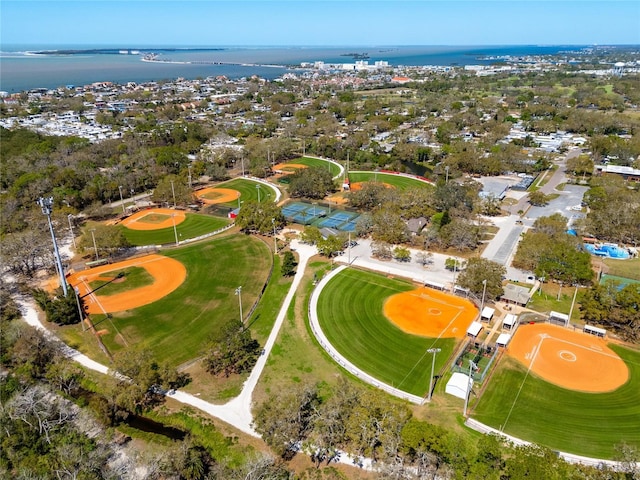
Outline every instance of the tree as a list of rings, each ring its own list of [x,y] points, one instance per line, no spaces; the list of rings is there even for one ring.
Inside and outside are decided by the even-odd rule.
[[[463,268],[464,262],[460,260],[450,257],[445,260],[445,268],[448,270],[452,271],[456,270],[460,271]]]
[[[281,274],[286,277],[286,276],[290,276],[294,274],[296,263],[294,255],[291,251],[288,250],[284,252],[282,257]]]
[[[393,252],[390,245],[388,243],[380,241],[375,241],[371,243],[372,257],[383,260],[390,260],[393,256]]]
[[[433,263],[433,254],[430,252],[421,251],[416,254],[415,258],[417,263],[421,264],[424,267]]]
[[[502,278],[506,273],[506,268],[499,264],[490,260],[480,257],[473,257],[468,260],[465,268],[459,275],[457,280],[458,284],[479,296],[482,295],[485,288],[484,282],[486,281],[486,294],[488,299],[495,299],[500,297],[504,292],[502,285]]]
[[[411,260],[411,255],[410,251],[406,248],[404,247],[398,246],[394,248],[393,253],[393,258],[398,261],[401,262],[410,262]]]
[[[536,206],[544,206],[548,204],[550,200],[549,196],[545,194],[540,190],[536,190],[528,194],[528,201],[531,205]]]
[[[91,223],[85,230],[77,246],[84,251],[90,251],[95,255],[93,239],[95,238],[95,246],[98,250],[97,255],[102,257],[126,248],[130,247],[131,243],[127,239],[122,228],[117,226],[107,225],[100,223]]]
[[[258,342],[252,338],[249,330],[238,320],[231,320],[224,325],[220,332],[211,342],[207,349],[204,360],[205,369],[210,373],[214,375],[223,375],[227,377],[232,374],[239,374],[251,370],[255,364],[260,353],[260,346]]]
[[[345,234],[339,234],[337,235],[329,235],[325,238],[320,238],[316,243],[317,248],[319,253],[325,256],[330,257],[338,252],[342,251],[343,246],[345,242]]]
[[[279,455],[283,457],[288,457],[295,453],[297,446],[307,438],[312,428],[317,409],[321,401],[317,387],[313,385],[299,384],[290,388],[281,390],[258,407],[254,419],[254,426],[268,445]]]
[[[174,194],[175,196],[175,204],[185,206],[193,203],[194,197],[192,192],[184,178],[177,175],[168,175],[159,182],[154,190],[152,198],[154,202],[165,203],[170,205],[174,205]]]
[[[321,167],[311,167],[300,169],[290,176],[289,191],[290,197],[303,197],[315,199],[322,199],[328,194],[334,191],[335,188],[332,176],[330,171]]]
[[[254,232],[262,234],[267,234],[272,233],[274,228],[279,229],[285,224],[285,220],[281,210],[275,203],[265,202],[250,201],[243,204],[235,220],[236,225],[246,232]]]
[[[39,289],[34,290],[33,295],[39,306],[43,309],[46,314],[48,321],[60,325],[67,325],[79,323],[81,321],[80,314],[78,310],[78,302],[82,302],[73,289],[69,288],[66,296],[62,293],[62,289],[58,288],[54,297],[50,297],[46,291]]]

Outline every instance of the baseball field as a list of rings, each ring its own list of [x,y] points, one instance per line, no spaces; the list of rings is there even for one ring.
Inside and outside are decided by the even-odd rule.
[[[195,238],[208,233],[213,232],[229,224],[229,220],[211,216],[185,212],[180,210],[155,208],[142,210],[123,220],[118,227],[123,229],[125,237],[133,245],[159,245],[175,243],[176,233],[179,241]]]
[[[357,367],[388,384],[412,394],[423,396],[427,394],[432,358],[426,349],[433,348],[443,349],[436,359],[436,371],[440,370],[447,362],[460,338],[477,313],[477,309],[470,302],[429,289],[417,288],[414,284],[355,269],[346,269],[330,281],[321,293],[318,304],[318,316],[321,327],[333,347]]]
[[[143,256],[76,273],[71,284],[79,287],[82,296],[98,282],[105,282],[116,277],[118,272],[128,268],[144,269],[153,280],[133,281],[127,291],[127,274],[115,293],[100,289],[86,297],[93,324],[111,353],[134,346],[142,346],[151,349],[159,360],[167,360],[174,366],[199,356],[208,338],[229,320],[239,318],[239,298],[233,294],[238,286],[242,286],[242,302],[244,315],[248,313],[255,302],[267,279],[272,260],[269,248],[260,240],[244,235],[221,236],[212,240],[166,251],[159,255]]]
[[[623,442],[640,448],[640,352],[609,343],[604,339],[547,324],[520,326],[488,385],[471,414],[474,419],[514,436],[562,451],[599,458],[612,458],[615,453],[615,446]]]
[[[354,172],[349,172],[348,177],[352,185],[364,182],[376,182],[384,184],[389,187],[395,188],[401,190],[405,190],[411,188],[433,188],[433,186],[428,183],[415,178],[407,177],[399,175],[379,172],[373,172],[358,171]]]

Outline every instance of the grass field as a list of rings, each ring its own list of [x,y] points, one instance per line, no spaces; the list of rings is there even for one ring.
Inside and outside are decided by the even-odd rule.
[[[636,280],[640,280],[640,258],[621,260],[606,258],[600,260],[607,266],[603,270],[608,274],[632,279]]]
[[[316,167],[327,168],[329,169],[333,177],[337,176],[340,172],[340,168],[336,165],[328,161],[320,159],[307,157],[301,157],[290,161],[289,163],[299,164]]]
[[[321,294],[318,304],[318,315],[321,326],[325,334],[334,347],[345,357],[364,371],[390,385],[416,395],[423,395],[427,394],[432,359],[431,355],[426,353],[427,348],[437,347],[443,350],[436,357],[436,373],[442,367],[453,351],[455,344],[455,339],[434,339],[410,335],[403,332],[383,316],[383,305],[386,298],[397,293],[411,290],[416,287],[410,283],[392,279],[373,273],[347,269],[330,281]]]
[[[92,316],[96,328],[109,330],[102,338],[112,354],[124,347],[123,341],[114,331],[115,326],[129,345],[143,346],[152,350],[159,360],[166,360],[175,366],[200,355],[208,337],[227,321],[239,318],[239,299],[235,294],[235,289],[241,285],[243,310],[246,315],[255,301],[267,278],[272,259],[269,249],[263,242],[250,236],[235,235],[216,238],[210,242],[195,244],[165,252],[166,256],[179,260],[187,267],[187,278],[180,287],[160,301],[136,309],[114,314],[110,321],[100,314]]]
[[[254,181],[242,178],[238,178],[215,185],[215,188],[224,188],[236,190],[240,192],[239,202],[258,201],[258,190],[256,186],[260,185],[260,199],[261,203],[275,202],[276,195],[272,188]],[[222,206],[233,208],[238,208],[238,201],[233,201],[233,202],[218,204]]]
[[[623,442],[640,449],[640,352],[626,349],[616,345],[609,345],[629,366],[630,378],[625,385],[613,392],[597,394],[582,393],[564,389],[553,385],[531,375],[526,376],[526,367],[510,358],[502,361],[477,406],[472,412],[471,416],[481,422],[498,429],[503,428],[505,433],[561,451],[599,458],[612,458],[615,453],[615,446]]]
[[[366,182],[372,182],[376,181],[386,183],[393,186],[397,189],[404,190],[411,188],[433,188],[429,183],[412,178],[398,175],[372,172],[349,172],[348,176],[351,183]]]
[[[229,219],[197,214],[188,214],[183,222],[176,225],[176,229],[179,241],[195,238],[201,235],[215,231],[225,226],[229,223]],[[175,233],[173,227],[155,230],[133,230],[122,226],[116,228],[122,228],[125,236],[130,243],[137,246],[144,245],[158,245],[175,243]]]
[[[95,280],[88,283],[92,291],[99,289],[99,295],[103,296],[107,296],[125,292],[132,289],[152,284],[154,280],[152,276],[143,267],[129,267],[119,270],[110,272],[102,276],[102,280]],[[124,274],[121,282],[116,281],[106,284],[109,280],[114,279],[120,274]]]

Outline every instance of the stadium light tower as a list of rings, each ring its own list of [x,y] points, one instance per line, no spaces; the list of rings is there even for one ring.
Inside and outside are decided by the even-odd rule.
[[[482,314],[482,310],[484,309],[485,297],[486,293],[487,281],[485,278],[482,282],[483,286],[483,291],[481,305],[481,316]]]
[[[430,379],[429,386],[429,391],[428,395],[427,402],[430,402],[432,397],[432,388],[433,379],[435,364],[435,360],[436,354],[440,352],[442,350],[439,348],[431,348],[427,350],[428,353],[432,353],[432,366]]]
[[[42,210],[42,213],[47,216],[50,231],[54,249],[54,255],[62,289],[65,296],[67,295],[67,285],[63,269],[62,264],[52,223],[51,218],[53,203],[53,197],[41,197],[36,201]]]
[[[256,187],[258,195],[258,203],[262,202],[261,201],[260,189],[260,185],[258,184],[257,183]]]

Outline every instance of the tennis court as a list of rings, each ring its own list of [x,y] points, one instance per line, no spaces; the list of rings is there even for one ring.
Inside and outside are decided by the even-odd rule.
[[[322,228],[325,227],[329,228],[333,228],[344,231],[351,231],[355,230],[355,219],[359,216],[357,213],[340,211],[335,211],[325,218],[318,223],[318,227]],[[353,228],[346,228],[344,227],[350,224],[353,224]]]
[[[312,225],[321,228],[333,228],[342,231],[355,231],[356,219],[360,216],[358,213],[332,209],[331,206],[320,205],[301,202],[292,202],[282,207],[282,212],[287,221],[304,225]]]

